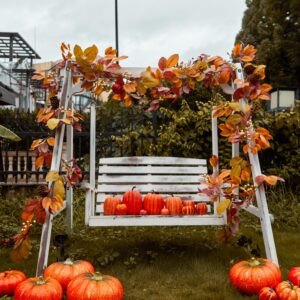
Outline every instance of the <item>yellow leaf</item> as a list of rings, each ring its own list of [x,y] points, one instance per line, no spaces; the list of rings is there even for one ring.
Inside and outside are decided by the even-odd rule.
[[[79,45],[75,45],[74,50],[73,50],[76,60],[79,58],[82,58],[83,54],[83,52],[80,46]]]
[[[231,171],[231,176],[234,176],[239,177],[241,173],[241,165],[238,164],[234,166]]]
[[[50,130],[54,130],[58,125],[60,121],[60,119],[52,118],[47,121],[47,125]]]
[[[239,103],[237,102],[231,102],[229,105],[233,110],[238,112],[241,111],[241,107]]]
[[[62,122],[68,125],[69,125],[71,124],[71,120],[67,118],[63,118],[65,119],[61,119]]]
[[[179,59],[179,55],[178,54],[174,54],[172,55],[168,58],[166,63],[167,67],[167,68],[171,68],[177,65]]]
[[[226,123],[227,123],[234,125],[238,125],[236,124],[240,123],[241,119],[241,116],[237,114],[232,114],[234,115],[231,115],[227,118]]]
[[[87,61],[91,63],[95,60],[98,54],[98,48],[94,45],[90,47],[89,47],[84,50],[84,53],[83,53]]]
[[[53,191],[54,196],[59,195],[62,197],[64,196],[65,192],[64,184],[62,178],[60,177],[59,179],[54,182]]]
[[[218,204],[217,209],[217,213],[220,215],[230,206],[231,202],[231,200],[229,199],[224,199]]]
[[[59,179],[59,173],[56,171],[49,171],[46,177],[46,181],[50,182],[51,181],[55,181]]]

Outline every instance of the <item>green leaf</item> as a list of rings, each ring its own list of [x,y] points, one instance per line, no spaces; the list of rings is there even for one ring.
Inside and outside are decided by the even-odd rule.
[[[21,138],[13,132],[7,128],[1,125],[0,126],[0,137],[6,139],[16,142],[21,140]]]

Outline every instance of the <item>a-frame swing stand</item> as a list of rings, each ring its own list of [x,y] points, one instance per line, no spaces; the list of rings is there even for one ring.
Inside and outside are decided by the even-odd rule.
[[[132,216],[118,217],[114,216],[102,218],[101,213],[96,208],[96,200],[99,193],[96,183],[96,111],[95,103],[92,103],[90,107],[91,112],[90,157],[90,178],[87,187],[85,215],[86,223],[92,226],[114,226],[114,220],[118,226],[137,226],[196,225],[219,225],[226,224],[226,212],[221,218],[216,216],[216,209],[217,203],[214,204],[214,209],[213,216],[209,218],[209,215],[200,216],[168,217],[164,217],[138,216],[140,217]],[[272,217],[269,213],[264,186],[260,185],[256,190],[256,197],[257,207],[253,205],[243,208],[260,219],[265,249],[267,258],[271,260],[278,265],[278,261],[272,229],[271,222]],[[41,276],[45,267],[47,266],[52,226],[54,215],[47,213],[46,220],[43,226],[36,275]],[[72,85],[72,73],[67,62],[65,69],[63,86],[60,97],[61,99],[60,105],[68,109],[72,109],[72,95],[74,92]],[[64,124],[56,130],[51,170],[59,172],[60,168],[61,160],[63,139],[65,130],[65,124]],[[252,175],[254,180],[256,176],[261,175],[261,170],[258,155],[252,154],[249,149],[248,153],[250,160]],[[66,196],[66,201],[68,230],[71,231],[72,227],[72,200],[73,196],[72,189],[68,189]],[[218,156],[218,134],[217,119],[212,116],[212,138],[213,154]],[[73,127],[68,125],[67,132],[67,159],[73,159]],[[236,70],[237,78],[243,79],[243,70],[241,64],[236,64]],[[101,177],[106,179],[105,186],[110,186],[108,178],[114,178],[109,171],[109,167],[105,166],[108,174]],[[232,149],[232,156],[238,156],[239,152],[239,144],[233,144]],[[154,168],[149,164],[147,170],[154,170],[158,169],[159,159],[154,160],[156,165]],[[246,100],[240,100],[241,108],[245,106]],[[163,187],[168,192],[170,186],[166,183]],[[168,167],[167,171],[176,169],[174,167]],[[156,174],[154,177],[147,175],[150,178],[159,178]],[[119,218],[126,218],[125,222],[119,220]],[[218,173],[218,165],[214,171]],[[101,222],[94,221],[101,218]],[[125,160],[129,161],[132,159],[124,158]],[[107,190],[108,195],[112,190]],[[179,170],[177,165],[176,173]],[[148,163],[151,158],[147,158]],[[103,194],[103,189],[99,191]],[[107,219],[107,223],[102,223]],[[175,163],[178,159],[174,158]],[[172,160],[172,157],[166,160]],[[186,168],[181,169],[186,171]],[[191,162],[193,160],[187,159]],[[191,191],[194,192],[191,187]]]

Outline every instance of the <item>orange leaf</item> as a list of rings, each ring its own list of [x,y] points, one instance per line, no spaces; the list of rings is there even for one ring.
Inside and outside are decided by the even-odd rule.
[[[249,56],[243,56],[242,59],[242,61],[246,62],[250,62],[253,61],[253,57]]]
[[[224,84],[228,83],[229,79],[230,81],[231,73],[229,69],[224,69],[220,74],[219,78],[219,82],[220,84]]]
[[[31,151],[36,149],[43,141],[43,139],[36,139],[38,140],[34,140],[31,145],[30,149]]]
[[[242,170],[241,174],[241,178],[244,182],[245,181],[249,182],[250,180],[250,169],[248,168],[246,168]]]
[[[128,107],[132,105],[132,98],[128,95],[126,94],[125,98],[124,96],[125,106]]]
[[[47,137],[47,142],[49,146],[54,147],[55,143],[55,138],[53,137],[49,137],[48,139]]]
[[[235,58],[236,57],[240,55],[242,49],[242,45],[243,44],[239,43],[235,45],[233,50],[233,54]]]
[[[271,89],[272,91],[272,86],[269,84],[263,83],[265,84],[261,84],[259,88],[263,93],[266,93],[270,91]]]
[[[32,76],[32,79],[35,80],[40,80],[44,79],[44,76],[40,74],[36,74]]]
[[[44,197],[42,201],[42,205],[44,209],[48,209],[51,203],[52,203],[52,199],[49,197]]]
[[[212,156],[209,160],[210,164],[212,167],[216,167],[218,164],[218,157],[216,155],[212,155]]]
[[[105,55],[116,55],[117,50],[112,48],[113,47],[109,47],[105,49]]]
[[[243,152],[246,154],[248,152],[249,148],[249,144],[247,144],[243,146]]]
[[[124,90],[128,93],[134,93],[136,90],[137,83],[134,81],[135,82],[128,83],[123,86]]]
[[[22,214],[22,221],[24,222],[28,221],[31,222],[33,220],[34,216],[34,212],[29,212],[23,211]]]
[[[178,54],[174,54],[172,55],[168,58],[166,62],[167,68],[171,68],[177,65],[179,59],[179,55]]]
[[[265,176],[264,179],[265,182],[270,185],[276,185],[277,181],[280,181],[285,182],[283,181],[285,180],[280,177],[272,175],[268,176]]]
[[[44,156],[42,155],[43,156],[39,156],[36,160],[35,162],[36,170],[38,170],[43,166],[44,162]]]
[[[120,56],[113,59],[114,62],[120,61],[128,58],[128,56],[123,56],[125,55],[121,56]]]

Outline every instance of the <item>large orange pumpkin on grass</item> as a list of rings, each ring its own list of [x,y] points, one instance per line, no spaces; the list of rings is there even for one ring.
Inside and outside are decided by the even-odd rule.
[[[164,200],[162,196],[158,194],[153,193],[149,193],[145,196],[144,197],[143,206],[149,215],[158,215],[160,214],[162,209],[164,206]]]
[[[300,287],[300,267],[294,267],[289,271],[288,276],[288,280],[292,282],[295,285]]]
[[[172,215],[180,215],[182,212],[182,206],[183,208],[182,199],[179,197],[175,197],[171,196],[166,199],[166,207],[169,211],[171,216]]]
[[[18,284],[27,279],[24,273],[20,271],[16,270],[7,270],[9,271],[0,272],[0,297],[4,295],[13,295],[15,289]]]
[[[281,282],[282,278],[281,272],[277,265],[270,261],[266,259],[258,258],[253,258],[246,261],[241,261],[232,266],[229,273],[232,284],[243,293],[250,294],[257,294],[263,287],[267,287],[276,288],[277,284]]]
[[[14,300],[61,300],[63,296],[63,291],[62,287],[59,282],[55,279],[51,278],[36,277],[34,278],[30,278],[22,282],[16,287],[14,295]]]
[[[69,282],[74,278],[79,275],[83,273],[90,272],[94,272],[94,268],[92,264],[90,262],[82,260],[73,261],[70,259],[65,260],[67,261],[61,262],[56,262],[50,265],[45,269],[44,274],[44,278],[46,278],[50,277],[55,279],[59,281],[63,288],[64,289],[66,289]]]
[[[130,215],[139,215],[140,211],[142,208],[142,196],[139,191],[135,190],[134,191],[135,187],[133,187],[132,190],[125,192],[125,194],[123,196],[122,203],[127,205],[127,214]]]
[[[289,281],[283,281],[277,285],[276,290],[275,290],[280,300],[300,300],[300,288]]]
[[[259,293],[259,300],[277,300],[278,298],[276,293],[274,289],[273,288],[265,287],[261,289]]]
[[[121,203],[121,199],[116,197],[109,197],[105,199],[104,204],[104,215],[115,215],[116,206]]]
[[[118,279],[112,276],[107,275],[103,275],[97,272],[95,273],[86,273],[79,275],[72,280],[69,284],[67,288],[67,299],[70,300],[119,300],[123,299],[123,289],[122,285]]]

